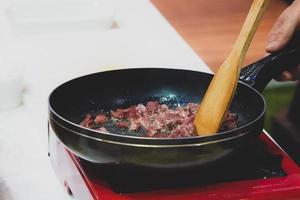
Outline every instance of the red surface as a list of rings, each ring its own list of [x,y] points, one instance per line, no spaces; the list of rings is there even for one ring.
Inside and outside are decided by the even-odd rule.
[[[184,199],[189,200],[199,200],[203,199],[208,200],[234,200],[238,199],[249,200],[296,200],[300,199],[300,169],[291,158],[276,145],[266,134],[262,134],[261,138],[268,146],[271,152],[275,154],[279,154],[283,155],[282,168],[287,174],[287,176],[274,178],[250,180],[234,182],[229,182],[203,186],[181,189],[173,189],[159,190],[148,192],[133,193],[125,194],[120,194],[113,192],[109,186],[100,180],[93,179],[92,177],[88,177],[81,167],[77,157],[70,153],[57,141],[56,142],[52,141],[50,145],[50,150],[52,162],[55,170],[59,178],[65,186],[71,190],[75,199],[80,199],[84,200],[89,199],[114,200],[132,200],[139,199],[148,200],[152,199],[159,200],[180,200]]]

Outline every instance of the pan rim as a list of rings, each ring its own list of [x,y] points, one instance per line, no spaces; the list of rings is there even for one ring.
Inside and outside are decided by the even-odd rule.
[[[248,85],[238,80],[238,84],[243,86],[256,93],[260,99],[263,103],[263,108],[260,114],[251,122],[232,130],[224,131],[213,135],[207,136],[197,136],[177,138],[166,138],[144,137],[132,136],[124,135],[120,135],[112,133],[107,133],[95,130],[80,126],[80,125],[70,121],[66,119],[57,113],[51,105],[51,98],[54,92],[63,85],[75,80],[92,75],[114,71],[135,70],[171,70],[193,72],[200,73],[212,76],[214,75],[209,73],[204,72],[186,69],[164,68],[148,67],[150,68],[128,68],[111,70],[102,72],[98,72],[89,74],[72,79],[61,84],[55,88],[53,90],[50,94],[48,98],[48,108],[51,114],[58,118],[72,127],[83,130],[88,133],[93,133],[91,136],[85,133],[79,132],[73,129],[72,128],[72,132],[81,136],[85,135],[92,139],[99,140],[104,138],[100,136],[110,137],[110,140],[106,139],[104,141],[117,141],[113,138],[127,140],[127,142],[122,142],[128,144],[134,144],[134,141],[148,141],[149,143],[154,142],[169,142],[171,144],[176,141],[176,146],[179,142],[179,144],[183,145],[187,143],[191,144],[200,143],[198,142],[191,142],[191,140],[204,140],[213,141],[220,140],[219,137],[224,137],[224,138],[228,137],[236,134],[239,135],[242,133],[249,132],[247,129],[260,120],[264,117],[266,110],[266,102],[262,94],[255,89]],[[49,120],[54,120],[51,116]],[[97,135],[93,136],[96,132]],[[144,144],[142,142],[138,144]]]
[[[165,144],[161,145],[157,144],[151,144],[133,143],[129,143],[117,141],[108,140],[106,139],[98,138],[72,130],[64,126],[52,118],[52,121],[58,125],[59,126],[70,132],[77,134],[83,137],[106,143],[121,145],[128,146],[136,147],[140,147],[163,148],[173,148],[190,147],[201,146],[223,142],[241,137],[246,135],[252,131],[246,131],[234,136],[221,139],[215,140],[199,143],[179,144]],[[137,138],[141,138],[143,137],[139,137]],[[176,139],[176,138],[172,138],[172,139]],[[181,139],[179,138],[177,138],[177,139]]]

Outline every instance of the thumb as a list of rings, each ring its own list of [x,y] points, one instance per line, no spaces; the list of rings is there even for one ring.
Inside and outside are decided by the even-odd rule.
[[[270,32],[268,38],[267,46],[266,47],[266,51],[270,53],[275,52],[283,48],[288,42],[292,36],[298,25],[299,21],[298,17],[298,13],[297,9],[287,8],[280,16],[275,23]]]

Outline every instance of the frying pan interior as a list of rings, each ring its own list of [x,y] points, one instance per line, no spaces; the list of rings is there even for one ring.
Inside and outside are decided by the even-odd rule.
[[[99,73],[89,75],[78,78],[65,83],[54,90],[50,97],[50,106],[55,113],[67,120],[77,124],[81,122],[87,113],[113,110],[117,108],[125,108],[131,105],[136,105],[140,103],[145,103],[150,100],[158,100],[171,106],[183,105],[189,102],[199,103],[207,88],[212,77],[212,75],[200,72],[184,70],[149,68],[144,68],[140,69],[134,69],[118,70]],[[255,90],[244,84],[239,83],[233,102],[230,108],[231,111],[237,113],[239,117],[238,123],[239,127],[246,125],[259,117],[264,112],[264,100]]]

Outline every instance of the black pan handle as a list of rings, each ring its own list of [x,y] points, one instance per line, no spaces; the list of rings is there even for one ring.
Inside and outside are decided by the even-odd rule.
[[[240,81],[241,81],[254,88],[261,92],[267,85],[272,79],[274,77],[281,74],[284,71],[296,67],[300,62],[300,30],[294,34],[291,40],[285,48],[275,53],[269,55],[261,59],[256,62],[249,65],[241,70],[240,77]]]

